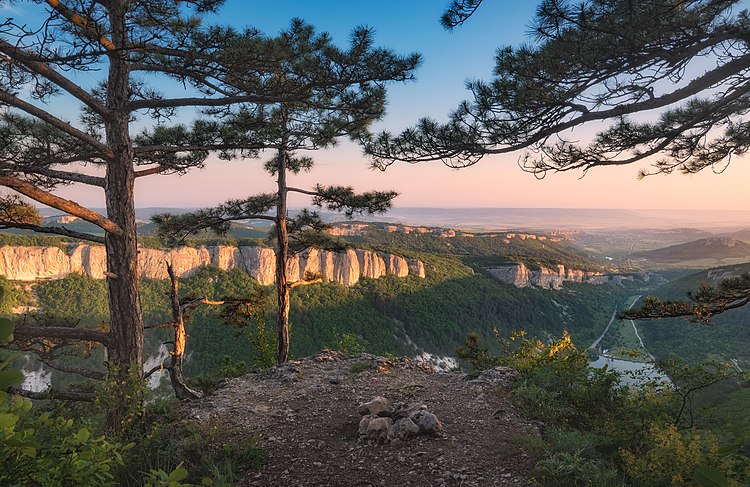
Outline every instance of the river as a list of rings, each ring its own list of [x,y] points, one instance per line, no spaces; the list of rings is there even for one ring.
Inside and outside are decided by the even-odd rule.
[[[611,370],[615,370],[621,374],[621,383],[627,385],[637,385],[642,384],[650,380],[657,380],[669,383],[671,382],[669,378],[656,369],[653,363],[649,363],[624,360],[610,357],[600,353],[598,359],[589,363],[592,368],[602,368],[606,366]],[[617,307],[615,307],[611,319],[600,336],[595,340],[589,348],[594,350],[597,349],[601,341],[608,332],[616,317]],[[646,348],[634,322],[629,320],[642,349],[647,356],[653,361],[654,357]],[[627,309],[631,309],[642,295],[637,295]]]
[[[603,356],[599,356],[598,360],[590,362],[590,366],[594,368],[602,368],[606,366],[611,370],[615,370],[621,374],[621,383],[625,385],[639,385],[654,379],[665,382],[671,382],[669,378],[656,369],[652,363],[637,362],[624,360]]]

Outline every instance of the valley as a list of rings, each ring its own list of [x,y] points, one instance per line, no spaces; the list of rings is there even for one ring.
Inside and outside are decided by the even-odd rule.
[[[349,338],[365,350],[379,354],[451,356],[468,332],[477,332],[492,346],[494,329],[505,335],[518,328],[548,340],[567,329],[580,347],[592,342],[599,353],[607,349],[611,358],[650,361],[676,356],[699,358],[681,349],[682,345],[666,346],[660,337],[667,332],[677,344],[688,344],[682,337],[687,333],[702,333],[710,343],[715,338],[689,325],[638,324],[614,319],[613,311],[634,304],[638,295],[670,288],[700,260],[716,254],[716,263],[725,259],[750,260],[748,243],[726,237],[710,237],[712,229],[579,229],[552,228],[487,230],[488,221],[483,229],[461,226],[461,230],[443,227],[368,222],[334,223],[330,233],[354,247],[345,254],[305,254],[294,266],[293,281],[317,273],[330,282],[294,289],[291,310],[295,339],[291,347],[296,356],[305,356]],[[140,261],[144,282],[142,299],[148,325],[167,319],[168,303],[165,298],[166,261],[175,264],[186,296],[196,295],[195,289],[210,299],[231,298],[274,283],[273,250],[265,247],[263,239],[248,238],[242,229],[234,225],[224,237],[194,236],[184,248],[165,252],[156,248],[145,224]],[[89,281],[104,278],[102,260],[96,260],[98,248],[54,237],[17,233],[0,235],[0,272],[9,281],[36,281],[31,305],[43,312],[80,319],[87,327],[106,319],[106,304],[92,310],[91,303],[104,303],[104,285]],[[250,363],[255,359],[248,341],[241,345],[232,336],[240,332],[224,325],[218,310],[199,310],[191,316],[188,370],[199,376],[218,373],[224,355],[235,361]],[[726,357],[717,352],[724,346],[718,343],[707,356],[738,360],[741,366],[750,366],[749,356],[738,352]],[[77,221],[50,216],[50,225],[77,225]],[[679,297],[690,290],[685,287],[670,294]],[[272,309],[267,292],[263,306]],[[64,291],[65,300],[55,296]]]
[[[329,233],[350,248],[340,253],[310,250],[292,258],[287,269],[292,282],[315,279],[321,282],[291,288],[290,308],[292,363],[306,364],[323,349],[337,350],[341,357],[385,357],[376,360],[414,360],[429,371],[472,370],[469,361],[458,359],[457,351],[473,332],[492,355],[508,353],[502,340],[519,331],[550,345],[567,334],[580,351],[586,350],[597,374],[619,373],[618,383],[629,388],[678,387],[685,380],[674,365],[661,365],[674,358],[694,367],[709,359],[742,370],[750,369],[748,310],[741,308],[718,315],[711,326],[692,324],[685,320],[632,321],[617,318],[622,311],[639,307],[647,295],[680,300],[703,282],[715,284],[750,270],[742,230],[732,232],[736,239],[705,229],[595,229],[447,227],[414,224],[334,221]],[[174,338],[162,325],[171,319],[166,262],[176,268],[181,301],[232,302],[251,299],[249,306],[204,306],[189,310],[185,318],[184,372],[188,385],[208,395],[207,412],[234,424],[221,404],[252,381],[264,381],[264,370],[274,362],[274,251],[263,237],[248,237],[247,226],[232,226],[225,236],[193,235],[178,249],[161,248],[145,224],[139,257],[141,301],[146,325],[144,370],[154,372],[147,380],[149,403],[172,398],[168,369]],[[4,292],[0,309],[26,323],[53,323],[94,330],[107,325],[108,313],[103,249],[66,238],[18,232],[0,235],[0,284]],[[82,348],[62,343],[46,352],[30,348],[14,363],[26,374],[22,388],[43,395],[48,390],[96,391],[94,383],[62,372],[84,365],[98,375],[106,372],[103,347]],[[728,424],[737,424],[736,411],[750,404],[750,396],[729,379],[693,398],[702,407],[709,407]],[[338,394],[336,387],[313,375],[310,386]],[[526,420],[517,419],[506,427],[522,436],[529,427]],[[445,397],[428,388],[442,388],[438,375],[424,391],[425,397]],[[311,464],[326,456],[301,450],[298,454]],[[528,476],[529,464],[516,471],[506,465],[500,471]],[[365,388],[366,378],[335,378],[331,381],[344,380]],[[307,476],[302,464],[288,476]],[[277,412],[261,421],[277,423]],[[269,440],[266,447],[276,453],[274,440]],[[282,469],[282,464],[269,463],[268,469]],[[471,474],[480,476],[486,465]],[[258,384],[257,394],[268,394]],[[290,401],[307,401],[292,395]]]

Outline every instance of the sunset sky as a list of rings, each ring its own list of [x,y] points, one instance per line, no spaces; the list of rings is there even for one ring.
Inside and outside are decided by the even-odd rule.
[[[359,147],[343,142],[338,148],[313,154],[317,164],[311,173],[292,177],[290,183],[295,186],[310,186],[316,183],[353,185],[357,190],[392,189],[401,193],[395,204],[400,207],[515,207],[725,209],[750,210],[750,199],[747,188],[750,177],[750,163],[737,159],[721,175],[706,171],[697,175],[653,176],[642,181],[636,181],[637,170],[645,165],[594,170],[582,179],[580,173],[551,174],[541,181],[522,171],[516,164],[522,153],[486,158],[468,169],[452,170],[438,163],[417,165],[395,164],[385,172],[371,170]],[[388,115],[373,128],[398,132],[425,115],[441,120],[469,94],[464,87],[465,79],[490,78],[494,53],[498,46],[524,43],[536,3],[528,0],[487,1],[472,19],[451,33],[441,28],[438,19],[448,0],[367,1],[317,0],[280,0],[272,3],[241,0],[230,0],[214,20],[240,26],[251,25],[269,34],[277,33],[288,25],[291,18],[298,17],[331,34],[336,42],[344,46],[353,27],[367,24],[375,29],[377,45],[388,47],[400,53],[420,52],[424,57],[415,82],[390,86]],[[266,156],[258,160],[227,162],[211,159],[204,170],[181,176],[160,176],[139,179],[136,189],[138,207],[191,207],[213,205],[228,199],[273,190],[273,181],[261,168]],[[88,206],[101,207],[104,201],[100,192],[69,186],[58,193]],[[0,13],[21,18],[32,16],[37,5],[22,3],[0,9]],[[304,206],[305,199],[292,200],[292,206]]]

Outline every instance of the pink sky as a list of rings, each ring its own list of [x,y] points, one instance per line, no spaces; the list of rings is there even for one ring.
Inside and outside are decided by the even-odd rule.
[[[750,210],[750,194],[746,185],[750,178],[750,167],[745,160],[735,160],[722,175],[706,171],[695,175],[652,176],[640,181],[635,178],[639,166],[597,169],[580,179],[580,173],[549,174],[544,180],[537,180],[517,167],[517,155],[487,157],[475,166],[459,170],[450,169],[438,163],[412,165],[397,163],[384,172],[370,170],[358,147],[347,144],[337,148],[315,154],[316,166],[311,173],[290,177],[292,186],[309,187],[316,183],[353,185],[356,190],[393,189],[401,193],[395,204],[401,207],[514,207],[607,208],[722,209]],[[230,198],[240,198],[260,192],[273,191],[274,180],[260,168],[265,157],[258,160],[227,162],[211,159],[204,170],[195,170],[185,176],[153,176],[137,180],[136,194],[139,207],[192,207],[213,205]],[[103,207],[101,191],[72,186],[61,190],[59,194],[91,207]],[[305,206],[305,199],[294,199],[293,206]]]

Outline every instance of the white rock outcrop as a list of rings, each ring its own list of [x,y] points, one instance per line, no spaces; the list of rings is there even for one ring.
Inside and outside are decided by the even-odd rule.
[[[564,282],[571,282],[595,284],[602,284],[608,282],[621,283],[629,278],[622,276],[611,276],[596,272],[568,269],[560,263],[553,269],[542,266],[538,269],[529,269],[524,263],[518,263],[486,269],[497,279],[520,288],[534,286],[546,289],[561,289]]]
[[[167,279],[166,262],[171,262],[177,276],[185,276],[204,266],[213,266],[223,270],[240,269],[252,276],[263,286],[275,283],[276,255],[272,249],[259,247],[229,247],[225,246],[207,247],[200,246],[196,248],[184,247],[167,251],[144,248],[139,250],[138,268],[142,278]],[[362,278],[377,278],[390,274],[402,277],[412,274],[421,278],[425,277],[423,262],[413,259],[408,261],[402,257],[359,249],[350,249],[341,253],[313,249],[291,259],[287,266],[290,282],[296,282],[308,276],[320,276],[325,281],[336,281],[346,286],[352,286]],[[96,279],[104,279],[106,269],[106,254],[103,246],[78,244],[66,249],[58,247],[34,247],[6,246],[0,247],[0,274],[10,280],[25,281],[34,281],[42,279],[59,279],[71,273],[83,274]]]

